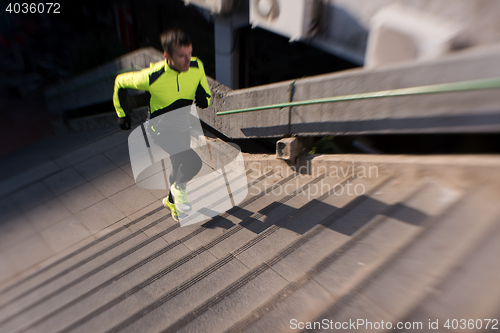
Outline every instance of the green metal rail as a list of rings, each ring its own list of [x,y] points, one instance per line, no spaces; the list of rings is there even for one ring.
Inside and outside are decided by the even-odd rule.
[[[291,102],[267,105],[265,106],[253,107],[219,112],[215,115],[223,115],[264,110],[271,109],[307,105],[345,101],[400,96],[405,96],[425,94],[436,93],[465,91],[489,89],[500,88],[500,77],[496,78],[473,80],[450,83],[430,85],[373,92],[362,93],[324,98]]]

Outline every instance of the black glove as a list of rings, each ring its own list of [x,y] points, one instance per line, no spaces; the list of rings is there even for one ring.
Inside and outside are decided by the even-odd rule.
[[[125,117],[120,117],[118,118],[118,122],[120,129],[125,130],[130,130],[131,128],[131,122],[130,117],[126,115]]]

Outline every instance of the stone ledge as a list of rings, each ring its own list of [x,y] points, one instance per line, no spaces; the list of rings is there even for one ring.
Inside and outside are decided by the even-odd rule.
[[[500,181],[500,156],[492,155],[445,155],[423,156],[401,155],[357,155],[353,154],[331,155],[302,155],[298,156],[295,164],[283,160],[277,159],[275,155],[259,154],[243,154],[246,168],[262,174],[272,170],[286,176],[296,170],[301,173],[313,174],[326,171],[330,172],[342,167],[346,170],[352,166],[351,173],[354,168],[363,168],[375,167],[377,171],[398,174],[404,169],[405,173],[410,174],[417,178],[438,176],[449,181],[459,187],[476,182],[495,182]]]

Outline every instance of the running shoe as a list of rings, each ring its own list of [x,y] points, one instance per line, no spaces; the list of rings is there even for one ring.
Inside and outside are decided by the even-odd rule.
[[[174,200],[176,209],[182,213],[189,212],[192,208],[188,200],[188,198],[185,184],[179,184],[173,183],[170,189],[172,195]]]

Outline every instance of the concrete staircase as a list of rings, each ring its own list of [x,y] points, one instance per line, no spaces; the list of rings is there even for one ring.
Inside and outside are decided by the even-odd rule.
[[[203,224],[180,227],[163,207],[158,207],[50,264],[0,290],[0,332],[277,332],[304,329],[319,330],[354,321],[361,326],[343,328],[353,330],[391,331],[398,322],[416,324],[427,330],[429,322],[439,321],[439,331],[443,331],[447,319],[497,319],[500,312],[500,269],[496,262],[500,249],[500,217],[498,177],[491,177],[492,168],[467,168],[452,161],[447,166],[437,165],[388,163],[380,156],[380,161],[354,164],[347,162],[323,162],[300,174],[301,169],[265,168],[262,163],[248,169],[249,195],[241,204]],[[376,174],[363,172],[368,165],[376,166]]]

